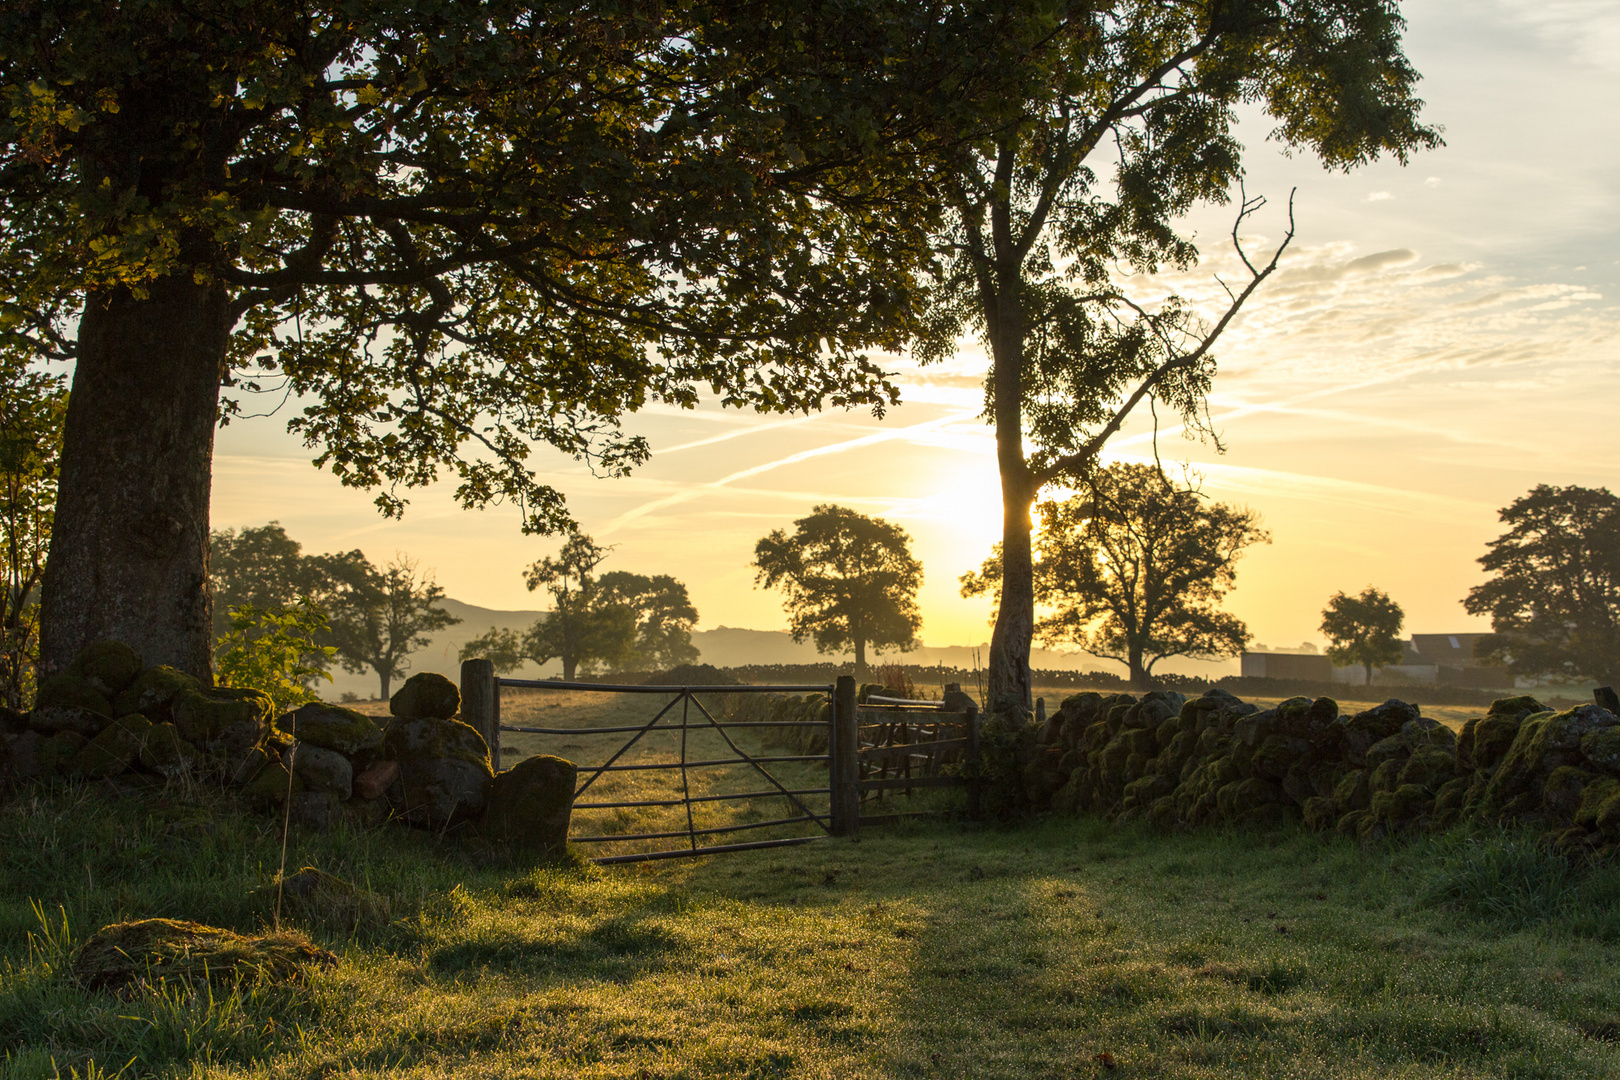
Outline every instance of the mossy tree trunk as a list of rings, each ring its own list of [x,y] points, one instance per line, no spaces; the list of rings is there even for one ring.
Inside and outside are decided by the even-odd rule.
[[[211,605],[207,582],[211,462],[222,369],[234,317],[224,288],[177,276],[149,282],[144,298],[123,287],[91,294],[80,322],[77,362],[64,430],[58,497],[50,550],[42,584],[41,659],[46,671],[64,667],[84,646],[101,639],[117,639],[136,647],[147,665],[168,664],[211,683]]]

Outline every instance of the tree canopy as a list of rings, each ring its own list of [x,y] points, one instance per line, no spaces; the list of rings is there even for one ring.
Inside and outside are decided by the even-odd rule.
[[[444,597],[444,590],[410,558],[399,554],[381,569],[371,564],[358,550],[343,555],[322,557],[324,569],[336,586],[328,595],[323,606],[330,626],[329,638],[317,634],[315,641],[332,645],[337,661],[348,671],[358,674],[369,670],[378,675],[381,699],[390,698],[392,680],[403,677],[410,670],[409,655],[429,645],[431,633],[462,621],[437,605]]]
[[[1041,525],[1035,540],[1035,601],[1052,612],[1036,624],[1036,636],[1051,646],[1074,645],[1093,655],[1126,663],[1132,686],[1150,687],[1156,662],[1176,655],[1207,660],[1237,654],[1250,638],[1245,624],[1219,606],[1235,583],[1236,561],[1249,545],[1270,541],[1254,512],[1227,504],[1206,501],[1195,489],[1176,485],[1152,465],[1117,463],[1093,472],[1079,495],[1038,503]],[[999,587],[1002,571],[999,553],[962,580],[964,595],[977,595]]]
[[[1324,611],[1320,629],[1331,642],[1325,654],[1338,665],[1360,664],[1364,667],[1367,685],[1371,685],[1375,668],[1399,663],[1404,653],[1400,637],[1405,612],[1385,593],[1369,585],[1357,596],[1349,596],[1341,591],[1331,597]]]
[[[622,571],[596,572],[612,551],[576,529],[567,536],[557,555],[540,558],[525,571],[525,582],[531,591],[542,590],[550,596],[553,608],[523,632],[495,627],[462,647],[461,658],[489,658],[499,672],[513,671],[526,662],[541,664],[560,659],[565,681],[600,670],[661,670],[696,661],[699,654],[689,637],[698,617],[684,584],[669,575],[648,576]]]
[[[207,675],[209,616],[202,586],[212,425],[297,397],[289,425],[344,484],[376,489],[384,513],[399,514],[407,491],[450,472],[463,505],[520,502],[525,528],[548,531],[568,524],[561,493],[537,479],[530,457],[549,446],[617,476],[647,457],[646,441],[620,427],[623,416],[656,401],[689,408],[706,388],[726,404],[778,411],[891,403],[896,391],[865,350],[900,348],[915,327],[937,204],[924,161],[984,107],[1029,26],[997,6],[882,0],[836,6],[792,0],[740,5],[414,0],[152,0],[111,6],[91,0],[15,0],[0,9],[0,346],[78,362],[64,448],[59,538],[45,581],[46,651],[65,659],[97,636],[133,636],[146,656]]]
[[[757,542],[755,550],[756,583],[783,591],[790,632],[797,643],[812,638],[821,653],[852,649],[858,678],[867,672],[867,648],[911,650],[922,621],[914,598],[922,580],[922,566],[911,553],[908,533],[887,521],[831,504],[814,507],[810,515],[795,521],[792,535],[779,528]]]
[[[1620,499],[1606,488],[1541,485],[1499,512],[1508,530],[1489,544],[1487,553],[1478,560],[1492,579],[1472,588],[1463,603],[1469,614],[1490,615],[1495,635],[1482,643],[1486,657],[1507,661],[1516,674],[1572,679],[1589,678],[1610,686],[1620,686]]]
[[[1388,153],[1398,159],[1439,142],[1438,133],[1418,120],[1417,75],[1401,51],[1401,15],[1385,0],[1120,0],[1109,3],[1055,3],[1042,9],[1049,35],[1023,62],[1026,77],[1002,111],[1018,118],[963,147],[939,182],[949,222],[941,240],[943,272],[918,353],[925,359],[949,354],[963,333],[979,334],[992,360],[985,384],[985,417],[995,428],[1004,513],[1001,598],[988,661],[990,706],[1019,715],[1030,706],[1028,655],[1035,618],[1031,507],[1048,484],[1078,485],[1094,469],[1102,447],[1141,408],[1172,413],[1188,433],[1212,435],[1204,404],[1216,370],[1214,345],[1241,307],[1274,269],[1293,232],[1292,211],[1267,225],[1283,238],[1264,256],[1244,234],[1265,202],[1242,193],[1242,149],[1233,132],[1241,106],[1259,106],[1273,123],[1272,138],[1315,154],[1326,167],[1348,169]],[[1135,282],[1164,270],[1186,270],[1203,254],[1181,221],[1194,203],[1225,203],[1235,191],[1239,199],[1231,238],[1242,265],[1225,309],[1205,320],[1175,295],[1145,296]]]

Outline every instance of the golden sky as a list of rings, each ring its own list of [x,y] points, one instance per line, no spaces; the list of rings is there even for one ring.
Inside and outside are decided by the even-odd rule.
[[[1620,463],[1620,143],[1620,4],[1607,0],[1426,0],[1403,5],[1429,120],[1445,126],[1445,149],[1340,175],[1276,152],[1258,116],[1239,132],[1249,148],[1248,192],[1273,198],[1247,232],[1255,246],[1279,239],[1288,189],[1297,187],[1298,237],[1279,270],[1223,341],[1212,411],[1228,452],[1160,431],[1161,457],[1195,464],[1210,495],[1258,509],[1275,542],[1247,554],[1228,604],[1263,644],[1320,643],[1319,614],[1330,593],[1378,585],[1406,608],[1408,632],[1481,630],[1458,603],[1481,576],[1474,561],[1500,529],[1496,511],[1537,483],[1616,487]],[[999,533],[999,498],[989,429],[978,419],[985,362],[978,343],[966,342],[952,363],[920,369],[896,357],[906,401],[880,421],[860,412],[785,418],[717,411],[647,410],[626,424],[652,441],[654,459],[628,480],[599,480],[555,453],[544,478],[564,492],[587,533],[616,546],[611,568],[675,575],[688,584],[705,629],[720,625],[780,630],[786,623],[776,596],[755,590],[749,565],[754,541],[824,502],[838,502],[905,526],[925,567],[922,640],[931,645],[977,644],[988,637],[989,602],[957,597],[956,577],[977,565]],[[464,513],[449,500],[449,486],[416,493],[402,522],[380,520],[365,493],[343,490],[272,417],[221,430],[215,457],[214,524],[222,528],[278,520],[311,552],[359,547],[379,563],[401,551],[418,558],[458,600],[494,608],[537,608],[519,572],[556,543],[519,535],[515,510]],[[1229,209],[1209,208],[1191,218],[1207,257],[1195,271],[1141,286],[1216,301],[1215,273],[1231,274]],[[1111,444],[1114,458],[1150,456],[1152,435],[1139,425]]]

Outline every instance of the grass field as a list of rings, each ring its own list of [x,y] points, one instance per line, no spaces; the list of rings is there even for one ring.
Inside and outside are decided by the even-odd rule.
[[[418,1077],[1592,1077],[1620,1075],[1620,874],[1579,872],[1513,836],[1449,837],[1369,850],[1295,831],[1160,836],[1083,819],[1004,827],[936,824],[869,830],[863,840],[606,869],[530,870],[455,841],[400,829],[291,835],[290,865],[312,863],[370,887],[387,910],[359,927],[313,915],[305,927],[342,962],[296,989],[145,990],[128,999],[87,994],[60,973],[73,942],[111,920],[164,914],[249,930],[270,915],[262,892],[279,859],[278,825],[198,792],[124,795],[83,788],[43,798],[12,799],[0,812],[0,1076]]]

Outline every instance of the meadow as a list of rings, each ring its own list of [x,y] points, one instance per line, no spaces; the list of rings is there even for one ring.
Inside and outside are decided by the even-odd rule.
[[[145,986],[122,998],[83,990],[64,971],[75,944],[115,919],[166,915],[249,931],[271,922],[282,824],[203,787],[132,791],[85,786],[9,798],[0,818],[0,1076],[7,1077],[741,1077],[1620,1077],[1620,870],[1576,867],[1521,836],[1495,830],[1406,839],[1369,848],[1299,830],[1157,833],[1086,818],[992,824],[949,819],[867,828],[858,843],[825,838],[803,846],[615,867],[521,865],[469,838],[391,827],[290,833],[287,866],[315,865],[361,886],[365,903],[288,910],[286,920],[338,954],[339,963],[295,986]],[[581,725],[628,706],[601,698],[593,705],[540,698],[534,710]],[[667,774],[609,774],[615,783],[671,786]],[[636,831],[664,820],[661,811],[623,823]],[[726,814],[777,813],[744,805]]]

